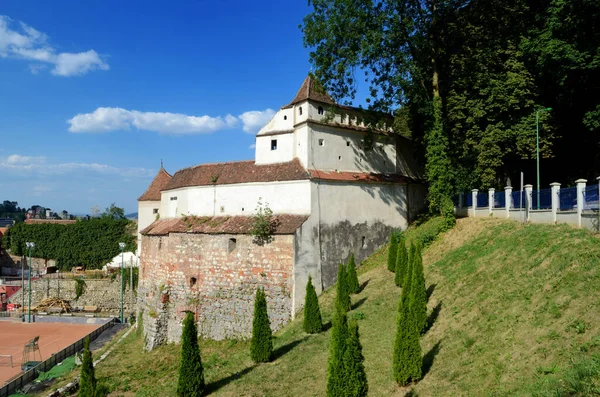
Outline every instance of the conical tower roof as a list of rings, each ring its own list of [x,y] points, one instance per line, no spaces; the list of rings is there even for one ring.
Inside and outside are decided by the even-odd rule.
[[[305,79],[302,85],[293,100],[287,105],[282,108],[287,108],[291,107],[296,104],[308,100],[310,100],[332,105],[335,105],[335,102],[332,98],[327,92],[319,81],[313,76],[310,73]]]
[[[148,188],[143,195],[139,197],[138,201],[161,201],[161,191],[167,184],[170,180],[172,176],[164,169],[161,161],[161,167],[157,174]]]

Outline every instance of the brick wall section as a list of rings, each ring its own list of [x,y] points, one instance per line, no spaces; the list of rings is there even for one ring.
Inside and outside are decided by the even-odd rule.
[[[253,242],[253,237],[248,235],[171,233],[167,236],[143,236],[140,269],[139,305],[144,314],[144,324],[148,349],[166,342],[179,341],[181,333],[181,323],[186,310],[195,312],[198,320],[199,331],[203,336],[218,340],[229,338],[247,338],[251,336],[254,296],[258,286],[265,288],[272,329],[277,330],[290,320],[292,313],[292,279],[294,255],[294,235],[276,235],[270,243],[260,246]],[[235,249],[230,239],[235,239]],[[196,280],[193,286],[191,281],[192,277]]]

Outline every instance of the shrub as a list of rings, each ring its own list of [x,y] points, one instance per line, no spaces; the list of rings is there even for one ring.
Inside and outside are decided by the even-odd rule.
[[[178,396],[186,397],[191,396],[201,396],[205,388],[205,383],[198,341],[197,327],[195,321],[194,314],[188,311],[183,323],[181,350],[181,357],[177,390]]]
[[[351,397],[362,397],[367,396],[368,390],[368,384],[364,367],[364,358],[362,354],[362,347],[360,343],[358,326],[356,321],[351,321],[349,325],[348,334],[343,363],[345,372],[346,396]]]
[[[409,260],[409,264],[400,300],[396,334],[394,345],[393,360],[393,374],[395,379],[399,385],[404,386],[413,381],[421,379],[422,362],[420,344],[420,334],[411,309],[412,303],[411,288],[414,257],[416,255],[414,246],[412,246],[410,256],[413,260]]]
[[[258,245],[263,245],[271,242],[274,229],[273,218],[273,212],[270,208],[268,203],[262,204],[262,198],[259,198],[255,211],[256,211],[252,221],[250,234],[254,236],[254,242]]]
[[[392,272],[394,272],[395,271],[397,251],[398,247],[397,234],[394,230],[390,234],[390,239],[388,253],[388,270]]]
[[[87,285],[84,279],[82,278],[76,278],[74,279],[75,283],[75,300],[77,300],[84,294],[86,289],[87,289]]]
[[[412,289],[411,294],[412,308],[414,315],[414,320],[419,332],[421,332],[425,329],[427,320],[427,295],[425,283],[421,249],[417,246],[415,250],[412,273],[413,273],[411,288]]]
[[[81,370],[79,388],[78,396],[83,397],[95,397],[97,381],[96,381],[92,355],[89,349],[90,342],[89,337],[86,337],[84,341],[83,353]]]
[[[257,363],[262,362],[268,362],[271,360],[273,348],[272,341],[272,334],[268,315],[266,297],[263,289],[257,288],[254,309],[254,313],[250,351],[252,360]]]
[[[346,344],[348,332],[346,312],[343,308],[336,305],[334,316],[332,322],[332,329],[327,374],[327,388],[326,395],[329,397],[337,397],[344,396],[346,391],[346,387],[344,365],[344,353],[346,348]]]
[[[347,276],[348,282],[348,292],[351,294],[355,294],[359,292],[360,288],[357,273],[354,255],[353,253],[350,253]]]
[[[395,270],[395,278],[394,278],[396,286],[402,287],[407,265],[408,259],[408,255],[406,247],[406,241],[402,237],[398,243],[398,250],[396,263]]]
[[[338,270],[338,277],[336,285],[336,296],[335,307],[336,311],[339,307],[344,314],[351,309],[351,302],[348,290],[347,279],[348,279],[347,274],[345,270],[345,265],[340,264]]]
[[[316,292],[314,287],[312,283],[312,279],[310,275],[306,287],[306,291],[304,311],[303,327],[304,331],[308,333],[313,334],[321,332],[323,327],[319,304]]]

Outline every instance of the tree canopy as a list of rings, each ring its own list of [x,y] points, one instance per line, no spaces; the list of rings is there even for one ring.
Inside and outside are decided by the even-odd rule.
[[[504,187],[508,177],[516,181],[523,170],[529,182],[535,179],[536,111],[549,107],[553,110],[539,112],[542,185],[557,181],[570,184],[576,178],[596,176],[600,169],[597,147],[600,143],[600,97],[592,95],[600,90],[600,29],[597,22],[600,18],[600,1],[590,0],[309,0],[314,9],[305,18],[301,26],[317,78],[339,103],[365,102],[373,110],[393,113],[396,118],[396,133],[412,137],[425,161],[426,174],[430,184],[430,203],[433,209],[443,210],[451,193],[472,188]],[[367,87],[367,94],[360,91],[363,79]]]

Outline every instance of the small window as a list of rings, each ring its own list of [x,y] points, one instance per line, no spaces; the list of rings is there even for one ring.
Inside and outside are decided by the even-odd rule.
[[[324,139],[320,139],[318,140],[319,146],[324,146]]]
[[[244,212],[244,207],[243,208],[242,206],[241,211]]]
[[[347,148],[348,147],[350,146],[350,141],[346,141]]]
[[[234,238],[230,238],[228,242],[228,253],[232,253],[235,249],[236,248],[237,240]]]
[[[275,139],[273,140],[271,140],[271,150],[277,150],[277,140]]]
[[[197,282],[197,279],[195,277],[191,277],[189,281],[189,284],[190,288],[195,286]]]
[[[299,115],[302,115],[303,114],[303,110],[302,107],[299,107]]]
[[[225,207],[223,206],[220,207],[220,211],[221,213],[225,212]]]
[[[318,109],[318,113],[319,115],[323,115],[324,114],[324,110],[322,106],[319,106]]]
[[[342,160],[342,156],[338,156],[338,160]]]
[[[366,237],[364,236],[362,236],[361,241],[361,248],[365,248],[366,244]]]
[[[285,120],[287,120],[287,115],[284,115],[283,118]]]
[[[171,201],[176,201],[177,200],[177,196],[173,196],[171,197],[170,198]]]
[[[158,208],[154,208],[153,210],[153,214],[157,214],[159,210]]]

